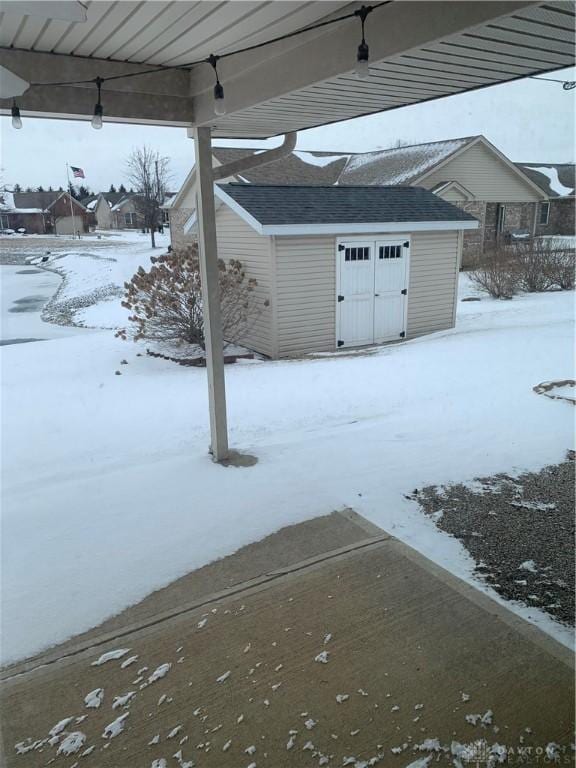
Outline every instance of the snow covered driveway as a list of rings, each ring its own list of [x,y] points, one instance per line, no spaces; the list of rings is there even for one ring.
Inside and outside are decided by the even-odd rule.
[[[427,485],[471,480],[480,475],[538,468],[561,460],[572,442],[572,405],[537,396],[531,388],[542,381],[573,377],[573,293],[554,293],[519,297],[509,302],[483,301],[462,304],[457,329],[383,349],[373,354],[288,362],[247,362],[226,368],[232,446],[259,456],[259,464],[249,470],[214,466],[206,455],[209,440],[205,372],[138,355],[144,349],[115,339],[109,331],[2,349],[4,460],[2,542],[2,585],[3,662],[20,659],[88,628],[185,573],[288,524],[349,506],[463,578],[471,578],[474,565],[457,541],[440,532],[404,494]],[[546,622],[534,609],[532,619]]]

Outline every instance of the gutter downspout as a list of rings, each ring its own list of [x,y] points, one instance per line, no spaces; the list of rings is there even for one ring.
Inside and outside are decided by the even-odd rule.
[[[261,166],[274,162],[287,156],[292,153],[296,145],[297,136],[297,132],[290,132],[285,135],[282,145],[257,155],[253,155],[221,166],[213,167],[212,172],[213,180],[217,181],[243,172]]]

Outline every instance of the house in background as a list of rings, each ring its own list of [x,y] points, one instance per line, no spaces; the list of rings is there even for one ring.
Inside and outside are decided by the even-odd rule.
[[[0,195],[0,229],[25,229],[28,234],[40,234],[72,235],[79,232],[84,233],[89,231],[89,212],[84,205],[74,198],[67,192],[53,191],[31,192],[16,192],[2,191]]]
[[[500,238],[518,232],[535,233],[540,202],[546,199],[545,193],[529,176],[507,158],[483,136],[468,137],[364,153],[308,152],[296,150],[281,160],[246,171],[230,180],[246,183],[286,185],[309,185],[414,186],[423,187],[475,216],[480,222],[479,229],[464,233],[463,262],[492,245]],[[195,173],[193,168],[170,207],[170,226],[173,246],[185,243],[190,235],[186,231],[187,223],[192,222],[195,203]],[[213,148],[214,165],[221,165],[261,152],[255,149]]]
[[[90,196],[82,200],[82,203],[92,215],[91,225],[99,229],[105,230],[117,228],[114,225],[114,219],[111,208],[127,196],[125,192],[108,192]]]
[[[232,183],[216,186],[218,203],[216,218],[218,253],[223,260],[238,259],[244,264],[248,276],[257,280],[255,291],[261,312],[241,342],[273,359],[395,341],[453,327],[455,323],[459,266],[463,234],[479,227],[476,218],[425,189],[399,186],[280,186]]]
[[[518,167],[542,189],[547,199],[540,204],[538,213],[536,230],[538,235],[574,236],[576,232],[575,211],[576,164],[525,163],[517,163]]]

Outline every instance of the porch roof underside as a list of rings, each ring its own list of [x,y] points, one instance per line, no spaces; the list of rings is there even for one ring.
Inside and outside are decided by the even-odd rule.
[[[574,2],[447,2],[436,0],[429,2],[393,2],[375,10],[368,18],[366,32],[370,47],[371,77],[358,81],[352,73],[359,35],[359,20],[353,19],[220,61],[218,70],[226,92],[228,114],[217,118],[213,112],[213,72],[206,64],[106,83],[103,90],[105,117],[109,121],[181,126],[210,125],[216,138],[264,138],[431,100],[574,65]],[[360,5],[339,2],[284,2],[164,3],[148,1],[88,3],[88,22],[76,25],[4,12],[0,40],[0,63],[29,81],[49,81],[114,75],[160,65],[183,65],[212,51],[219,53],[289,32],[335,14],[340,15]],[[93,83],[53,88],[32,87],[18,100],[23,115],[90,120],[96,96]],[[1,101],[2,113],[7,114],[11,102]]]

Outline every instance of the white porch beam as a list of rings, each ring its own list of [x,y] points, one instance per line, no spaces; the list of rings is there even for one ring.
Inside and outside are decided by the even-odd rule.
[[[177,126],[188,127],[193,119],[192,100],[189,95],[189,71],[171,70],[125,79],[120,79],[105,83],[102,88],[102,99],[105,121]],[[135,72],[144,72],[154,67],[140,65],[4,48],[0,50],[0,64],[28,82],[61,82],[93,79],[97,76],[108,77]],[[92,83],[74,85],[43,87],[32,86],[18,98],[18,105],[25,116],[91,120],[96,99],[96,86]],[[10,114],[11,100],[0,100],[0,114]]]
[[[196,163],[198,239],[202,289],[206,360],[211,438],[211,450],[214,461],[219,462],[228,458],[228,444],[225,387],[223,341],[220,306],[219,276],[215,217],[214,184],[212,168],[211,128],[201,127],[193,130]]]
[[[238,55],[218,62],[219,75],[225,90],[228,115],[354,70],[357,46],[360,41],[360,28],[358,20],[350,19],[320,32],[314,31],[300,37],[277,43],[265,49]],[[394,2],[373,11],[366,22],[366,39],[370,48],[370,60],[374,63],[406,51],[453,35],[480,24],[536,4],[536,2],[497,0],[481,0],[477,2],[455,2],[451,0],[417,1],[411,2]],[[190,85],[194,103],[194,122],[199,125],[217,125],[219,120],[214,114],[214,101],[213,97],[214,75],[209,67],[196,67],[191,71]]]

